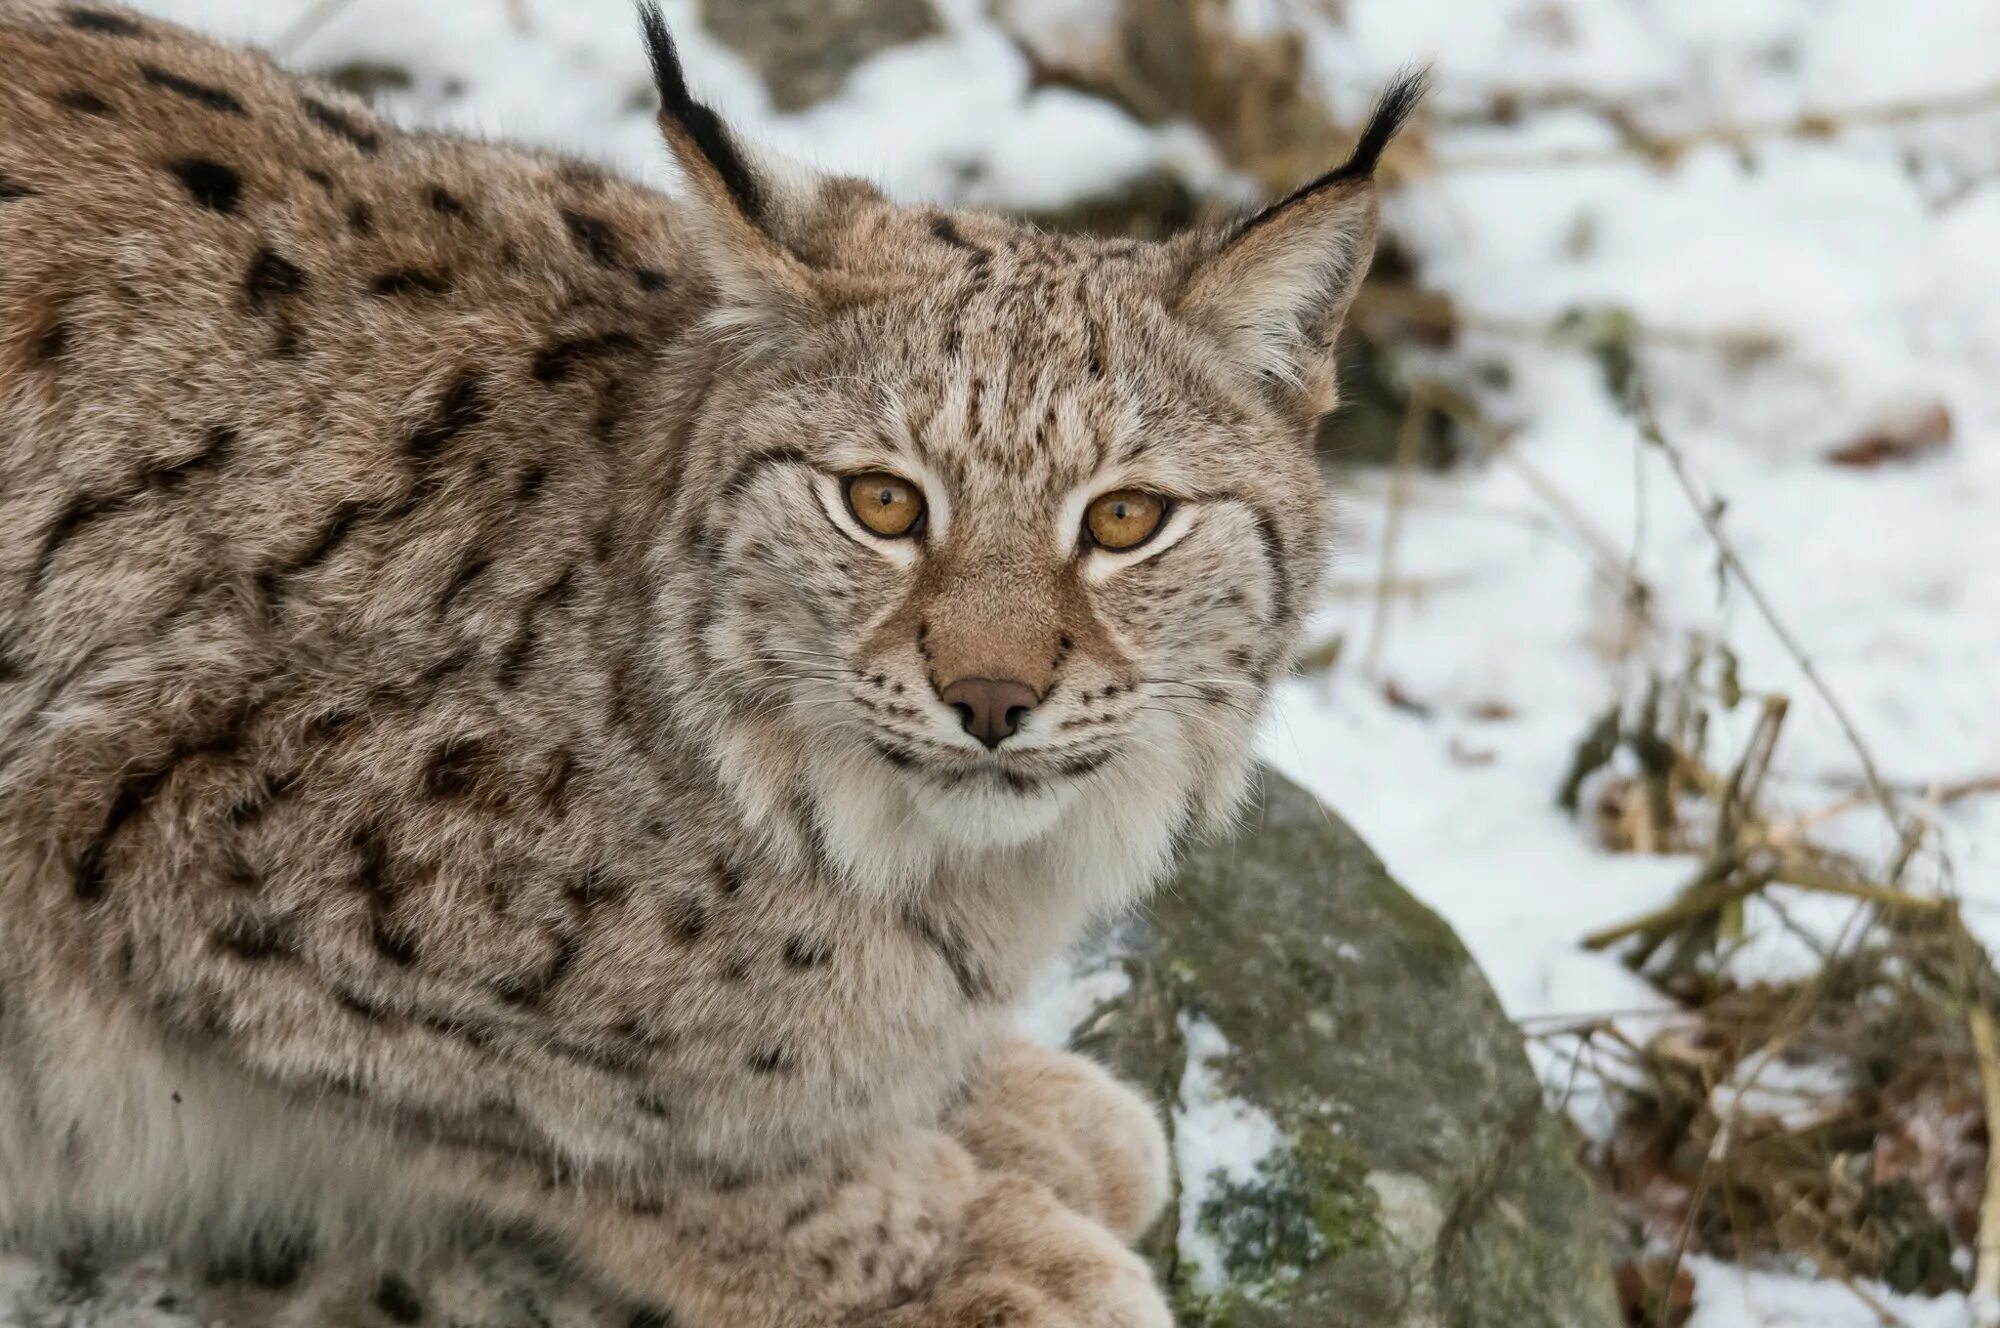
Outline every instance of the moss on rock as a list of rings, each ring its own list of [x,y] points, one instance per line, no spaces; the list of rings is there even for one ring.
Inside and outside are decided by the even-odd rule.
[[[1175,1194],[1195,1186],[1191,1231],[1181,1231],[1178,1204],[1145,1244],[1186,1328],[1603,1328],[1618,1322],[1600,1216],[1565,1123],[1546,1110],[1517,1035],[1458,938],[1438,916],[1403,891],[1354,835],[1299,788],[1266,774],[1245,836],[1196,851],[1140,922],[1104,939],[1098,962],[1120,963],[1132,979],[1124,994],[1097,1011],[1079,1043],[1163,1098],[1179,1092],[1189,1053],[1181,1028],[1193,1017],[1213,1023],[1229,1050],[1205,1063],[1226,1093],[1268,1114],[1286,1138],[1250,1175],[1176,1176]],[[1216,1266],[1195,1267],[1199,1250]]]

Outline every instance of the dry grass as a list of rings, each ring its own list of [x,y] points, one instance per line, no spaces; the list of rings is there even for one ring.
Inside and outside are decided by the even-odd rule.
[[[2000,1081],[1993,1048],[1979,1045],[2000,987],[1952,898],[1912,893],[1900,884],[1908,850],[1878,869],[1817,843],[1818,828],[1855,806],[1852,794],[1806,814],[1781,815],[1769,807],[1764,784],[1790,708],[1786,697],[1745,693],[1728,652],[1703,644],[1678,678],[1655,680],[1637,704],[1598,718],[1583,737],[1559,797],[1615,851],[1698,854],[1700,863],[1675,901],[1585,939],[1594,948],[1613,949],[1679,1012],[1648,1039],[1632,1041],[1610,1019],[1536,1033],[1566,1046],[1615,1107],[1616,1129],[1589,1157],[1622,1224],[1629,1254],[1622,1281],[1633,1325],[1677,1324],[1690,1308],[1678,1262],[1690,1250],[1733,1260],[1806,1262],[1828,1277],[1927,1294],[1970,1287],[1985,1213],[1992,1244],[1986,1076]],[[1860,909],[1843,937],[1800,935],[1820,953],[1819,969],[1794,982],[1745,984],[1732,977],[1731,955],[1746,939],[1747,904],[1756,898],[1782,926],[1801,893],[1853,898]],[[1757,715],[1741,748],[1710,764],[1711,715],[1741,705]]]

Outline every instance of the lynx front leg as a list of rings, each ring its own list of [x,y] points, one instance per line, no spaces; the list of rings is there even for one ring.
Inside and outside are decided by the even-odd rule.
[[[1155,1110],[1135,1092],[1089,1059],[1016,1040],[1001,1045],[986,1063],[968,1098],[946,1126],[986,1170],[1029,1176],[1043,1183],[1068,1207],[1103,1224],[1121,1239],[1132,1241],[1151,1224],[1169,1194],[1168,1145]]]
[[[1095,1328],[1171,1328],[1171,1316],[1144,1263],[1095,1223],[1064,1207],[1046,1187],[1029,1177],[983,1172],[963,1147],[942,1134],[924,1132],[889,1140],[857,1165],[786,1181],[722,1187],[695,1182],[637,1200],[565,1186],[549,1188],[528,1173],[504,1174],[500,1163],[460,1170],[478,1204],[549,1227],[583,1264],[638,1298],[670,1307],[684,1328]]]

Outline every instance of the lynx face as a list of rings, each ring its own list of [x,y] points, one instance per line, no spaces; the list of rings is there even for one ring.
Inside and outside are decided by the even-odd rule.
[[[964,820],[1004,841],[1042,828],[1091,781],[1122,771],[1153,787],[1181,787],[1189,770],[1235,766],[1294,632],[1294,607],[1317,575],[1322,502],[1305,428],[1235,381],[1165,306],[1176,276],[1163,252],[883,215],[878,233],[898,233],[922,277],[866,306],[839,312],[744,377],[741,398],[705,422],[724,480],[704,515],[720,556],[711,590],[721,602],[708,634],[716,665],[752,708],[776,704],[801,745],[848,750],[943,824]]]
[[[1365,168],[1340,172],[1237,228],[1160,245],[1054,237],[990,218],[897,208],[859,182],[810,179],[755,165],[712,119],[688,116],[670,93],[662,121],[693,186],[721,308],[710,329],[735,349],[691,433],[678,520],[691,580],[675,586],[691,648],[679,662],[717,702],[738,789],[770,788],[774,764],[796,770],[821,837],[863,879],[920,877],[930,850],[1005,849],[1047,839],[1068,819],[1091,819],[1150,865],[1181,832],[1229,814],[1244,784],[1255,725],[1292,649],[1323,560],[1324,499],[1312,454],[1313,423],[1334,402],[1329,346],[1373,243],[1374,193]],[[1370,134],[1385,137],[1401,113],[1394,101]]]

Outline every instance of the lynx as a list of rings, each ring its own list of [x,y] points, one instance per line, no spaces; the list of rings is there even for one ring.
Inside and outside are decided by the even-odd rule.
[[[658,11],[641,9],[682,194],[670,200],[579,160],[391,128],[360,102],[164,23],[103,4],[0,0],[0,1227],[21,1247],[68,1236],[196,1247],[293,1231],[399,1240],[469,1219],[531,1226],[612,1287],[702,1327],[1167,1325],[1170,1315],[1129,1241],[1164,1202],[1166,1150],[1151,1108],[1092,1063],[1011,1039],[1008,1014],[1030,980],[1089,921],[1137,901],[1187,838],[1226,824],[1247,784],[1255,724],[1315,595],[1327,514],[1310,438],[1335,397],[1331,345],[1375,240],[1374,164],[1419,91],[1399,81],[1344,165],[1246,220],[1156,244],[1055,236],[990,216],[897,206],[859,180],[819,177],[757,153],[690,94]]]

